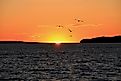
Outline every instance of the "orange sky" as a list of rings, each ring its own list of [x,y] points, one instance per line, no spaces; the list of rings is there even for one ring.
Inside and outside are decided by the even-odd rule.
[[[85,38],[89,38],[99,36],[108,36],[121,35],[121,0],[0,0],[0,41],[7,40],[12,40],[27,41],[46,42],[78,42],[82,39]],[[74,20],[76,18],[80,19],[84,21],[83,23],[79,23]],[[65,27],[63,28],[57,28],[56,25],[62,25]],[[72,30],[72,32],[68,32],[68,28]],[[77,26],[72,26],[76,24],[81,24]],[[69,36],[72,35],[72,37]]]

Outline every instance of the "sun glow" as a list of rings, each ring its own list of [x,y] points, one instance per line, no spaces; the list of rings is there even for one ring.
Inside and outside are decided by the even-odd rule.
[[[58,41],[54,43],[57,45],[60,45],[61,43],[62,42]]]
[[[60,41],[55,41],[56,45],[57,44],[63,43]]]
[[[68,43],[69,41],[69,40],[65,35],[55,34],[57,35],[50,36],[50,38],[48,40],[49,43],[54,43],[58,44],[63,43]]]

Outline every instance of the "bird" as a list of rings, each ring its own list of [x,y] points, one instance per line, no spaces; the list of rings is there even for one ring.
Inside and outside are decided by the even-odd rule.
[[[73,31],[68,28],[69,32],[71,32]]]
[[[62,28],[65,26],[59,25],[57,25],[57,27]]]
[[[85,21],[78,19],[74,19],[78,22],[83,22]]]

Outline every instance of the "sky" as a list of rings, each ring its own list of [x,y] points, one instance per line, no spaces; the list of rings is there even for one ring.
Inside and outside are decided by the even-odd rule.
[[[110,36],[121,35],[121,0],[0,0],[0,41],[16,41],[43,42],[81,42],[79,41],[86,38],[90,38],[102,36]],[[74,19],[79,19],[83,21],[85,22],[78,22]],[[68,32],[68,28],[72,30],[72,32]],[[64,27],[57,27],[57,25],[61,25]]]

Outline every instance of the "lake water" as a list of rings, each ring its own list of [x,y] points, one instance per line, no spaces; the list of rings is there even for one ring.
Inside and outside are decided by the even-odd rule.
[[[62,44],[58,45],[52,44],[0,44],[0,81],[47,81],[121,81],[121,44]]]

